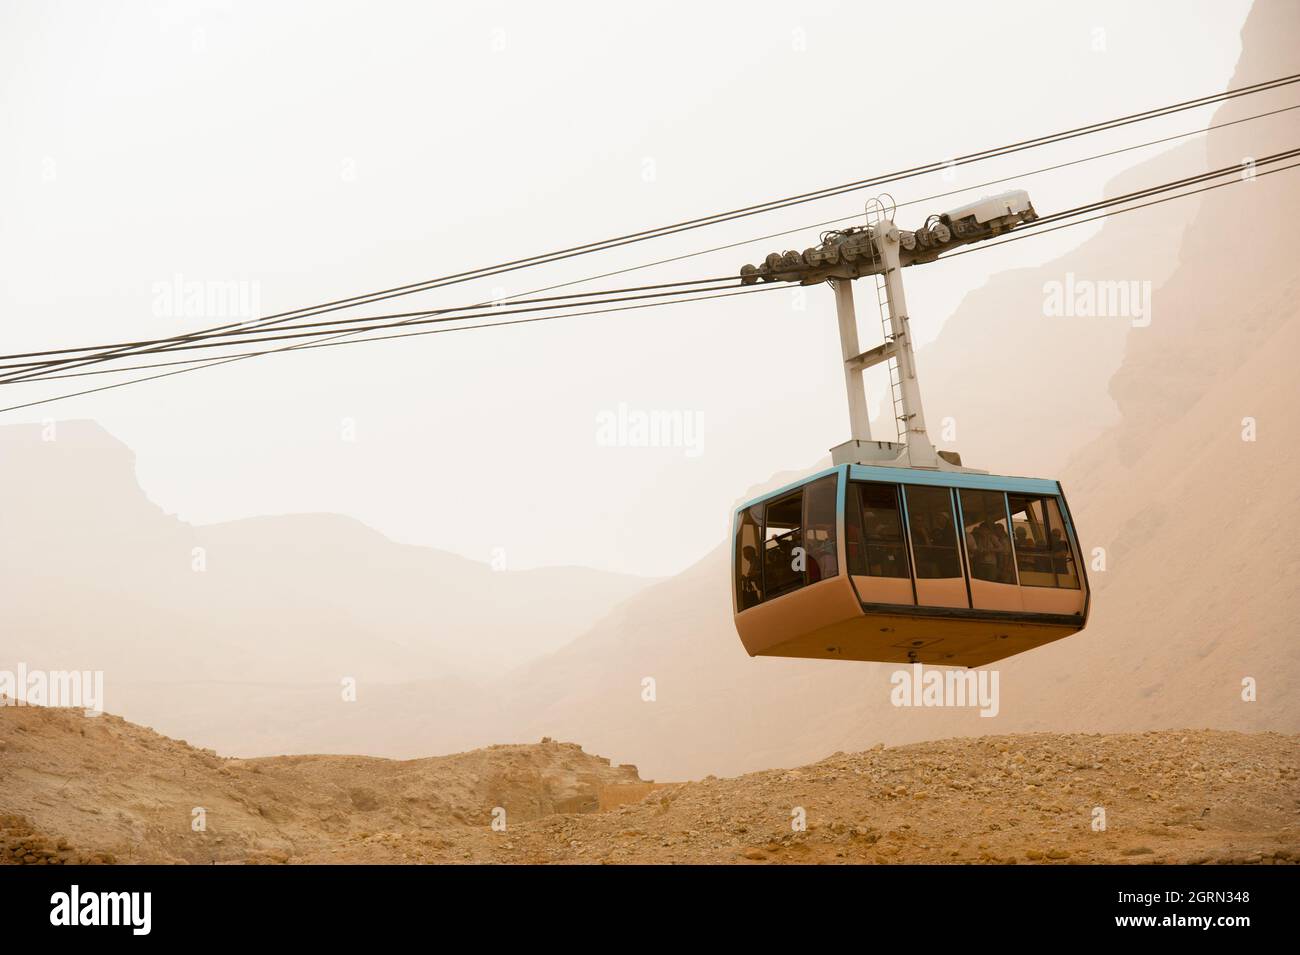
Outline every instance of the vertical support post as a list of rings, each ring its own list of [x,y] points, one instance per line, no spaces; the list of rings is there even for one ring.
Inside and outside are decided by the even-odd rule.
[[[885,220],[875,225],[875,243],[882,259],[882,271],[885,281],[891,331],[899,371],[901,398],[909,463],[914,467],[938,467],[938,457],[927,433],[916,369],[901,273],[898,231],[892,221]]]
[[[863,373],[852,362],[860,353],[856,316],[851,278],[832,279],[835,297],[849,410],[851,440],[871,441],[870,424]]]

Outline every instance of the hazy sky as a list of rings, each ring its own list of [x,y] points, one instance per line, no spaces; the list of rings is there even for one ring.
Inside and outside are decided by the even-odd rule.
[[[172,282],[249,282],[265,313],[437,276],[882,173],[1213,92],[1229,81],[1248,2],[1178,2],[797,4],[91,3],[0,4],[0,341],[4,352],[173,334],[217,322],[157,314],[156,286]],[[413,338],[263,358],[0,416],[0,423],[93,418],[137,451],[140,482],[161,507],[197,524],[269,513],[324,511],[353,515],[393,537],[487,560],[501,547],[511,567],[574,564],[645,574],[674,573],[722,540],[734,500],[776,471],[805,467],[848,436],[831,292],[819,287],[502,329]],[[407,299],[397,309],[474,302],[859,212],[867,194],[854,194]],[[964,294],[1000,270],[1044,261],[1088,237],[1089,226],[906,273],[911,318],[919,342],[933,338]],[[893,187],[901,201],[1204,125],[1209,109],[1153,123]],[[701,427],[688,448],[609,447],[597,425],[620,409],[678,412]],[[816,244],[816,227],[798,234],[604,281],[610,287],[729,274],[770,251]],[[1098,198],[1105,180],[1152,150],[1024,181],[1042,213]],[[113,379],[0,388],[5,405]],[[971,197],[899,210],[904,228]]]

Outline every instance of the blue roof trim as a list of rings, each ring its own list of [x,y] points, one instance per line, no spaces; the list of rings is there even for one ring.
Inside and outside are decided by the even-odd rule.
[[[745,502],[736,508],[736,514],[756,504],[776,498],[788,492],[802,487],[825,476],[842,473],[846,466],[835,466],[811,474],[777,489]]]
[[[1055,480],[959,472],[944,472],[909,468],[850,465],[850,479],[876,481],[885,483],[922,485],[1056,495],[1061,493],[1059,482]]]
[[[1058,481],[1047,479],[959,472],[946,472],[923,469],[856,465],[836,466],[816,472],[744,503],[736,509],[736,514],[756,504],[771,500],[826,476],[847,471],[849,479],[871,481],[894,484],[906,484],[1002,491],[1059,496],[1062,492]],[[733,538],[735,525],[733,520]]]

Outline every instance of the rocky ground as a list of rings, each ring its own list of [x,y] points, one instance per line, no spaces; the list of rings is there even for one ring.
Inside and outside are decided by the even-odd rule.
[[[1122,735],[1048,734],[945,740],[829,757],[806,767],[677,784],[654,784],[566,742],[497,746],[458,755],[403,761],[346,755],[228,759],[107,715],[89,718],[76,711],[0,706],[0,863],[160,862],[196,863],[447,862],[552,863],[1287,863],[1300,858],[1300,737],[1199,730]]]

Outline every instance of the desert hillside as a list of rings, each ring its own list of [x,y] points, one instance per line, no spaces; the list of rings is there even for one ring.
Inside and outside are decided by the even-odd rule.
[[[1274,734],[1178,731],[1134,735],[1046,734],[942,741],[832,755],[809,766],[663,786],[643,782],[633,766],[614,766],[570,743],[499,746],[446,757],[401,761],[352,756],[306,756],[230,760],[108,715],[88,719],[78,711],[4,706],[0,718],[0,863],[129,862],[518,862],[535,863],[876,862],[987,863],[1045,862],[1292,862],[1300,859],[1300,739]],[[192,827],[198,807],[204,811],[202,832]]]
[[[507,825],[558,814],[590,812],[644,795],[654,787],[640,780],[634,766],[614,766],[574,745],[546,740],[530,746],[496,746],[468,753],[402,762],[363,756],[294,756],[244,760],[228,758],[158,734],[109,714],[87,718],[80,711],[38,707],[0,706],[0,814],[11,861],[16,861],[224,862],[328,860],[331,853],[358,853],[400,831],[409,848],[394,849],[393,860],[444,845],[446,831],[491,825],[493,809],[504,808]],[[33,860],[12,850],[33,840],[42,842]],[[193,829],[197,809],[204,810],[204,830]]]

